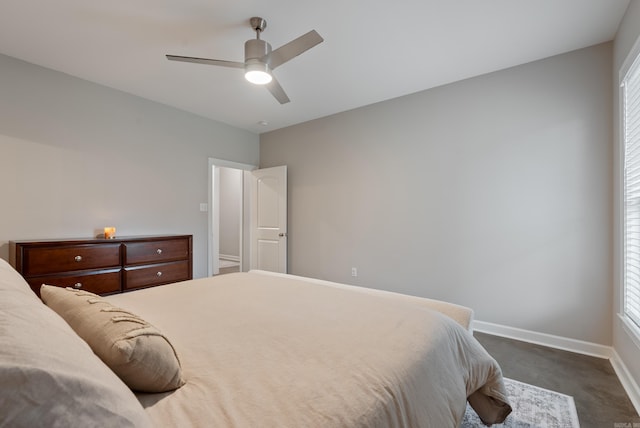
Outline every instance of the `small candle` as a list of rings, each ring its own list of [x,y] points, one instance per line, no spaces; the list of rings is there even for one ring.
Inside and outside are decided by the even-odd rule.
[[[104,230],[104,235],[105,239],[113,239],[115,238],[116,228],[114,227],[105,227]]]

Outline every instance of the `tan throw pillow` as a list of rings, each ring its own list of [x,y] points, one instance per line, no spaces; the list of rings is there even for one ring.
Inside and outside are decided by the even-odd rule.
[[[92,293],[66,288],[45,285],[41,286],[41,297],[45,304],[59,314],[81,338],[87,342],[97,356],[133,390],[144,392],[164,392],[174,390],[184,384],[179,360],[176,352],[169,340],[156,328],[141,318],[125,310],[115,307],[100,297]]]

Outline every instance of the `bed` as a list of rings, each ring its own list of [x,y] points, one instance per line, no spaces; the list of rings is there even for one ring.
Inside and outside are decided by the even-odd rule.
[[[438,301],[294,276],[257,271],[193,280],[101,298],[82,291],[42,286],[43,305],[18,273],[0,259],[0,381],[3,386],[0,398],[0,426],[32,426],[47,421],[49,426],[262,427],[458,427],[468,402],[486,424],[501,423],[511,411],[503,384],[500,367],[473,337],[469,329],[472,316],[471,309]]]

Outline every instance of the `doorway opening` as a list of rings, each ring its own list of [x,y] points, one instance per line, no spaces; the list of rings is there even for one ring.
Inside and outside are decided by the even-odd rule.
[[[219,211],[218,260],[219,274],[237,272],[241,271],[242,230],[243,196],[243,171],[239,169],[219,167]]]
[[[249,256],[248,251],[249,247],[247,226],[250,222],[246,219],[249,214],[248,205],[248,184],[244,178],[245,171],[251,171],[257,168],[256,166],[217,159],[209,158],[209,209],[208,260],[208,276],[237,271],[247,271]]]

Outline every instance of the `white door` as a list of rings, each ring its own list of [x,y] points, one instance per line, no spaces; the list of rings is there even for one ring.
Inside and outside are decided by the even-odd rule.
[[[251,171],[251,209],[251,223],[250,268],[283,273],[287,273],[287,166],[275,167]]]

